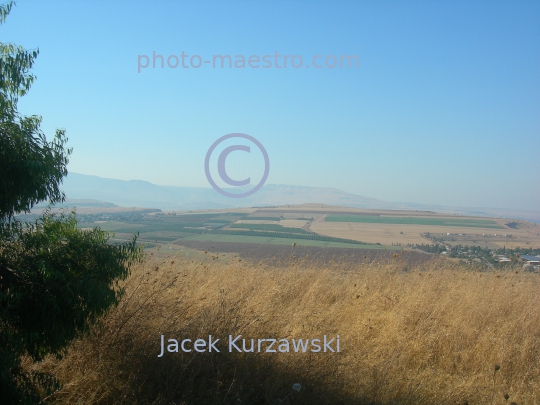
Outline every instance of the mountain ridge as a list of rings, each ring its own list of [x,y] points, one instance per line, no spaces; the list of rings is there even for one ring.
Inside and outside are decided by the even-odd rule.
[[[64,180],[62,187],[68,199],[89,200],[97,200],[127,207],[135,207],[158,208],[164,210],[192,210],[217,209],[294,204],[316,203],[368,209],[409,210],[427,210],[465,215],[518,218],[540,223],[540,212],[532,211],[521,211],[501,208],[471,207],[452,207],[440,205],[405,202],[390,202],[354,194],[330,187],[317,187],[277,184],[264,185],[256,194],[240,199],[234,199],[223,196],[211,188],[178,186],[161,186],[142,180],[121,180],[70,172]]]

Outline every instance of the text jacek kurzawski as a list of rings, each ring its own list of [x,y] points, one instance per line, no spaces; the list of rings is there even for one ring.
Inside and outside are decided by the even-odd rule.
[[[258,339],[246,339],[239,335],[235,336],[229,335],[228,340],[227,348],[229,352],[248,353],[262,352],[271,353],[284,353],[293,352],[302,353],[311,352],[315,353],[322,352],[340,352],[340,335],[330,339],[325,334],[322,339],[317,338],[311,339],[287,339],[283,338],[279,339],[270,338]],[[218,347],[219,339],[214,339],[212,335],[209,335],[207,340],[200,338],[195,340],[189,339],[178,340],[173,338],[166,340],[165,335],[160,335],[161,349],[160,353],[157,357],[162,357],[165,352],[173,353],[184,352],[222,352]],[[219,346],[223,351],[223,345]]]

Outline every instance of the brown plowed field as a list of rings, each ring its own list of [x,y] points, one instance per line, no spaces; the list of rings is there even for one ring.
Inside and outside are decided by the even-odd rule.
[[[408,265],[420,264],[435,259],[441,259],[438,255],[409,251],[404,252],[379,250],[327,247],[301,246],[265,244],[225,242],[212,242],[200,241],[178,240],[174,244],[211,253],[236,253],[240,258],[244,258],[256,261],[260,260],[274,262],[296,260],[294,259],[321,262],[326,262],[330,260],[337,261],[353,262],[360,261],[382,261],[401,260]],[[399,254],[398,258],[393,257],[394,254]]]

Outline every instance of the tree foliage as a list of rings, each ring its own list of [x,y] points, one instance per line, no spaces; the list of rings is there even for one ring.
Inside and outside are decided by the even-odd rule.
[[[0,221],[12,216],[16,212],[27,211],[39,201],[48,200],[52,203],[62,201],[64,195],[60,192],[59,184],[67,172],[66,168],[71,151],[64,149],[66,139],[64,130],[57,130],[53,141],[48,143],[40,128],[41,118],[37,116],[21,116],[17,111],[17,100],[27,93],[36,77],[29,73],[39,52],[35,50],[28,51],[17,45],[0,43],[0,130],[2,135],[0,139],[0,201]],[[12,7],[13,2],[0,6],[0,25],[4,22]]]
[[[0,43],[0,403],[35,403],[40,397],[58,388],[60,384],[49,375],[28,372],[21,365],[21,357],[27,355],[36,362],[49,354],[61,355],[71,340],[83,333],[109,308],[117,303],[123,292],[115,283],[128,276],[130,265],[142,259],[142,251],[136,245],[136,237],[130,242],[122,244],[110,244],[108,234],[97,228],[90,230],[78,230],[75,213],[55,215],[48,209],[36,223],[22,223],[16,217],[16,213],[27,212],[38,202],[45,201],[52,203],[64,201],[65,197],[60,189],[61,181],[67,173],[68,160],[71,150],[64,148],[67,141],[64,130],[57,130],[53,141],[49,143],[40,128],[41,118],[37,116],[22,116],[17,109],[18,98],[26,94],[35,79],[29,72],[39,51],[27,51],[15,45]],[[4,22],[14,4],[0,5],[0,23]]]

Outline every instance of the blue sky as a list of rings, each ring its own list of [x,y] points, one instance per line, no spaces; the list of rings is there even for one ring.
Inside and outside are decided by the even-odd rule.
[[[140,179],[163,185],[210,187],[204,173],[204,155],[214,141],[227,133],[240,132],[256,137],[265,147],[272,163],[268,183],[329,187],[384,200],[460,206],[479,206],[537,210],[540,205],[540,1],[452,1],[273,1],[212,2],[140,1],[40,1],[20,0],[0,30],[1,40],[40,50],[34,72],[38,78],[29,94],[19,104],[22,113],[42,115],[44,132],[51,136],[56,128],[65,128],[73,151],[69,171],[121,179]],[[152,55],[152,51],[162,55],[198,54],[205,60],[216,54],[243,55],[287,54],[301,55],[306,66],[314,55],[359,55],[359,68],[214,69],[207,64],[197,68],[147,68],[138,73],[138,55]],[[258,171],[256,157],[235,151],[226,162],[232,178],[242,179]]]

